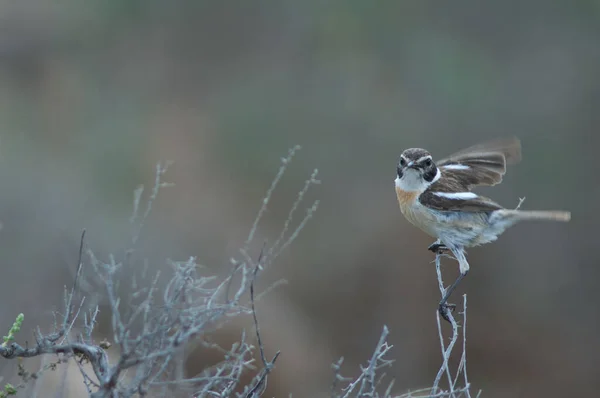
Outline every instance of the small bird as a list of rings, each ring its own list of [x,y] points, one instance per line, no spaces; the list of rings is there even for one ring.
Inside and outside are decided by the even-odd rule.
[[[526,211],[515,209],[506,209],[490,199],[472,192],[474,186],[492,186],[501,182],[506,170],[506,165],[517,163],[521,158],[521,142],[515,137],[488,142],[473,146],[455,153],[444,159],[434,162],[430,153],[424,149],[418,148],[406,149],[400,156],[397,166],[397,176],[395,180],[396,193],[401,211],[407,220],[437,240],[428,249],[437,253],[450,250],[459,263],[460,275],[446,291],[439,305],[439,313],[449,322],[447,310],[454,307],[446,303],[452,292],[468,272],[470,268],[465,255],[465,248],[476,246],[495,241],[506,229],[523,220],[545,220],[566,222],[570,220],[570,212],[562,211]]]

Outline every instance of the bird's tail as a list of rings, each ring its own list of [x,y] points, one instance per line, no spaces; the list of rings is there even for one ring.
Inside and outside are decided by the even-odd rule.
[[[505,209],[497,211],[503,218],[511,219],[515,222],[525,220],[540,220],[555,221],[566,222],[570,221],[571,217],[571,213],[567,211],[534,211],[514,210]]]

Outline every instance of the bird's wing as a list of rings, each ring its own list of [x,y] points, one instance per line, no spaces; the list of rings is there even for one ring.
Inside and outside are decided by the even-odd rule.
[[[440,192],[429,189],[419,196],[419,202],[423,205],[429,208],[440,211],[465,212],[489,212],[504,208],[487,197],[478,195],[472,192]]]
[[[442,178],[451,181],[455,181],[449,185],[456,185],[460,186],[460,190],[470,190],[471,187],[479,185],[495,185],[501,182],[502,178],[506,171],[506,165],[517,163],[521,158],[521,147],[520,142],[516,137],[512,137],[479,144],[462,150],[453,154],[448,157],[437,162],[436,163],[442,173]],[[438,190],[446,191],[442,185]]]

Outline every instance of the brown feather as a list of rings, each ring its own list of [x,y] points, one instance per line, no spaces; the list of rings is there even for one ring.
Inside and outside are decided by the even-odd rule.
[[[443,211],[468,212],[490,212],[496,210],[502,209],[504,208],[487,197],[479,196],[475,198],[465,199],[452,199],[436,195],[433,190],[428,190],[419,196],[419,202],[423,205],[432,209]],[[456,193],[461,191],[452,191]]]
[[[456,183],[451,182],[447,184],[443,182],[437,187],[432,187],[432,190],[436,190],[442,192],[458,192],[470,190],[473,186],[482,185],[487,185],[491,186],[500,183],[506,171],[506,164],[513,164],[517,162],[521,159],[521,152],[520,141],[515,137],[498,140],[476,145],[460,151],[453,154],[448,157],[437,162],[444,177],[450,181],[454,180]],[[469,166],[467,170],[454,169],[443,167],[451,165],[460,165]],[[446,190],[446,185],[451,185],[460,190]]]
[[[473,186],[482,185],[494,185],[500,182],[502,178],[501,174],[497,173],[481,168],[470,167],[468,170],[448,170],[440,167],[442,177],[429,187],[429,191],[445,192],[469,192]]]
[[[490,154],[499,153],[503,155],[505,159],[504,164],[517,164],[521,159],[521,147],[520,140],[516,137],[509,137],[486,142],[469,147],[454,153],[442,160],[438,161],[438,165],[455,162],[461,163],[470,159],[484,158]]]

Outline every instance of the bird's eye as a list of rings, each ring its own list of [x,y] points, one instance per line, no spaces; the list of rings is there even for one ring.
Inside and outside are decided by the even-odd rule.
[[[401,158],[400,160],[400,164],[403,168],[406,164],[406,160],[403,158]]]
[[[423,161],[423,165],[426,167],[430,167],[432,164],[432,160],[428,158]]]

